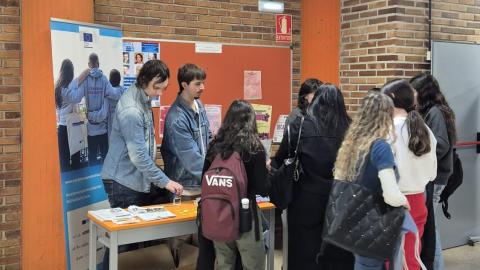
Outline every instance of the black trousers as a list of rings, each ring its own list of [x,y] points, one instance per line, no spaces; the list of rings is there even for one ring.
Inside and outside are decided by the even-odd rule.
[[[108,135],[106,132],[105,134],[94,136],[89,136],[87,137],[88,145],[88,150],[89,166],[94,165],[103,164],[103,160],[104,161],[108,151]],[[97,158],[100,156],[100,160]]]
[[[68,136],[67,127],[63,125],[59,125],[57,130],[58,144],[60,164],[61,172],[73,170],[80,169],[81,166],[80,161],[80,152],[74,153],[72,156],[69,149]]]
[[[428,213],[426,223],[424,227],[424,231],[422,239],[422,244],[421,259],[424,264],[428,270],[433,270],[434,268],[435,251],[436,243],[436,236],[435,217],[433,207],[433,194],[434,184],[433,182],[429,182],[426,187],[426,205]]]
[[[321,269],[341,270],[343,269],[347,270],[353,269],[354,263],[354,258],[351,253],[337,247],[330,245],[325,246],[322,255],[318,255],[322,247],[322,235],[325,216],[325,210],[328,202],[329,190],[324,190],[321,194],[309,191],[303,188],[299,184],[294,186],[293,199],[289,206],[287,218],[288,222],[288,269],[316,270]]]

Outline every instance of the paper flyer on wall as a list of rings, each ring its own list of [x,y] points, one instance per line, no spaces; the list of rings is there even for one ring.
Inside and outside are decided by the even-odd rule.
[[[160,106],[160,110],[159,115],[160,113],[159,122],[159,126],[158,124],[159,130],[159,137],[163,137],[164,132],[164,128],[166,116],[171,106]]]
[[[160,43],[144,42],[123,42],[123,47],[122,60],[123,64],[124,86],[127,88],[134,83],[138,74],[144,63],[150,60],[155,60],[160,59]],[[160,107],[160,102],[159,98],[153,98],[152,101],[152,107]]]
[[[262,99],[261,77],[261,71],[246,71],[248,70],[244,71],[244,98],[245,100],[249,100]]]
[[[206,113],[209,121],[210,127],[211,132],[212,130],[213,135],[216,135],[221,125],[222,107],[222,105],[214,105],[208,104],[206,105],[205,106]]]
[[[99,119],[94,126],[88,121],[86,116],[89,112],[103,110],[106,103],[102,102],[107,91],[113,91],[108,78],[111,71],[117,70],[121,75],[122,69],[122,62],[120,56],[122,52],[122,32],[118,29],[109,27],[86,25],[61,20],[51,19],[50,23],[51,33],[53,73],[53,79],[56,91],[52,89],[52,97],[55,97],[55,106],[52,110],[56,109],[57,116],[56,120],[60,166],[61,190],[65,229],[67,269],[72,270],[88,270],[89,256],[89,223],[86,215],[89,210],[108,208],[109,205],[100,174],[105,156],[108,151],[108,121],[112,116],[109,108],[105,118]],[[104,250],[100,248],[97,253],[97,264],[101,261]],[[88,74],[83,82],[78,83],[78,78],[84,71]],[[85,95],[89,96],[89,102],[85,103]]]
[[[278,119],[275,126],[273,138],[273,143],[279,143],[282,141],[284,132],[285,132],[285,123],[288,116],[289,115],[279,115]]]
[[[259,135],[261,140],[265,140],[270,138],[271,117],[272,113],[272,106],[268,105],[252,104],[253,107],[255,111],[256,117],[256,122]]]

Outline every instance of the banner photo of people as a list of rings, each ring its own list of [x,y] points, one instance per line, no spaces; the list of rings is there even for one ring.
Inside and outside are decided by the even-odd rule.
[[[144,63],[150,60],[160,60],[160,43],[144,42],[134,42],[124,41],[123,44],[123,55],[122,53],[123,65],[124,87],[127,88],[134,83],[138,74]],[[159,97],[152,99],[152,107],[160,107],[160,101]]]
[[[108,135],[110,130],[112,117],[117,102],[124,90],[121,82],[123,67],[121,58],[122,50],[122,33],[120,29],[103,26],[80,23],[56,19],[50,19],[51,34],[54,89],[55,105],[63,205],[67,261],[67,270],[88,270],[89,238],[89,224],[86,216],[89,210],[110,208],[100,175],[103,162],[108,151]],[[96,258],[102,258],[104,250],[99,250]]]

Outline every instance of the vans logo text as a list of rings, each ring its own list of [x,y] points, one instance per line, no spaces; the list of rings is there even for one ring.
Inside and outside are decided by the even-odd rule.
[[[212,186],[220,186],[227,187],[231,188],[233,186],[232,182],[233,178],[232,176],[212,175],[210,178],[207,174],[206,177],[207,185]]]

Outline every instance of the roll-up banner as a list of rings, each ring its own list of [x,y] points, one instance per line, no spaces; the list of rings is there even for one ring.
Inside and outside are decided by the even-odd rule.
[[[108,150],[108,134],[109,120],[112,114],[110,106],[110,92],[115,90],[116,86],[124,84],[120,81],[113,79],[115,73],[123,74],[122,56],[122,33],[120,29],[104,26],[55,19],[51,19],[51,35],[54,83],[54,89],[57,130],[64,218],[67,261],[67,270],[88,270],[88,255],[89,227],[86,215],[88,210],[110,208],[104,189],[100,174],[103,162]],[[97,258],[101,261],[103,250],[98,250]]]

